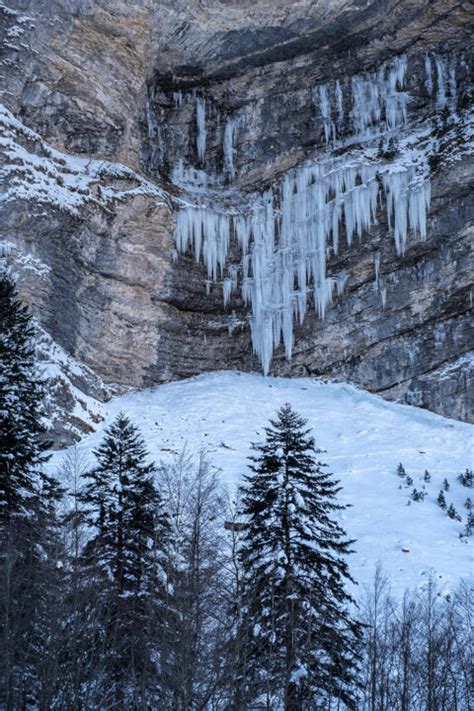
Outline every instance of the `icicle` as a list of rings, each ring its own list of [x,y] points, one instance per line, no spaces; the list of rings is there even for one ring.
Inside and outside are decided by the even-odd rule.
[[[449,65],[448,82],[451,102],[455,105],[457,98],[457,91],[456,68],[456,55],[453,53],[450,59]]]
[[[396,250],[398,255],[404,255],[407,234],[408,218],[408,190],[409,174],[407,169],[400,171],[387,174],[383,177],[383,181],[387,196],[387,215],[389,223],[389,227],[393,229]],[[393,214],[393,224],[391,220]]]
[[[391,130],[406,123],[409,95],[403,90],[407,68],[407,57],[403,55],[398,57],[389,65],[382,66],[378,72],[363,76],[353,76],[352,81],[352,106],[351,115],[354,133],[363,138],[368,138],[370,134],[370,127],[379,123],[384,109],[386,128]]]
[[[339,80],[337,80],[335,89],[336,103],[338,118],[338,123],[341,127],[344,122],[343,94]]]
[[[206,141],[206,137],[207,133],[206,129],[205,106],[205,100],[201,97],[197,97],[196,106],[197,139],[196,139],[198,158],[201,163],[204,163],[205,159]]]
[[[409,194],[409,219],[410,227],[415,234],[419,234],[422,241],[426,241],[426,215],[430,205],[431,189],[430,182],[425,180],[417,183],[411,187]]]
[[[379,283],[380,269],[381,257],[380,252],[377,251],[374,255],[375,280],[374,285],[374,290],[377,292],[379,289]]]
[[[229,278],[227,278],[223,280],[223,296],[224,304],[225,308],[228,305],[232,291],[232,280]]]
[[[182,105],[183,99],[183,95],[181,90],[178,91],[173,93],[173,99],[176,107],[180,107]]]
[[[425,53],[424,61],[425,73],[425,85],[427,92],[430,96],[433,94],[432,65],[430,55],[427,53]]]
[[[319,88],[319,106],[321,114],[323,121],[325,140],[326,144],[328,144],[333,131],[333,127],[331,119],[331,112],[329,100],[328,89],[327,85],[321,85]]]
[[[437,75],[437,106],[441,108],[445,106],[447,102],[446,89],[446,67],[444,58],[438,55],[435,58],[436,71]]]
[[[234,150],[235,135],[237,127],[237,122],[235,118],[228,118],[225,123],[223,147],[224,161],[224,170],[232,179],[235,175],[234,160],[234,156],[235,148]]]

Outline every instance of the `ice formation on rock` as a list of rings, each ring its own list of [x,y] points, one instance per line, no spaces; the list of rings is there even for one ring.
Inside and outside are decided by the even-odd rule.
[[[432,69],[431,58],[429,54],[430,53],[426,53],[424,58],[425,78],[425,86],[427,91],[429,95],[433,95],[433,84]]]
[[[438,108],[444,108],[450,102],[455,105],[457,97],[457,85],[456,70],[458,59],[454,53],[447,57],[440,55],[434,55],[434,59],[436,71],[436,80],[437,86],[436,103]]]
[[[439,55],[435,57],[435,61],[437,80],[437,103],[438,107],[443,107],[447,104],[446,87],[446,75],[447,73],[445,61],[443,57]]]
[[[231,238],[235,238],[239,245],[242,257],[239,269],[240,287],[243,300],[251,306],[250,324],[254,349],[260,360],[265,374],[269,370],[273,349],[283,342],[288,360],[292,354],[294,320],[303,323],[310,296],[322,318],[336,291],[340,293],[346,280],[328,276],[326,268],[328,250],[338,253],[342,224],[346,241],[349,246],[355,236],[359,237],[375,223],[380,188],[378,173],[382,173],[382,182],[387,198],[387,210],[398,254],[403,253],[409,228],[423,239],[426,235],[426,212],[429,202],[429,183],[418,176],[415,166],[388,166],[375,162],[361,162],[345,157],[308,163],[286,175],[277,189],[268,191],[262,196],[254,195],[250,209],[229,211],[209,204],[186,205],[178,212],[175,237],[178,251],[183,252],[191,248],[197,261],[204,260],[209,280],[223,280],[224,300],[226,304],[237,285],[237,274],[234,264],[232,276],[225,274]]]
[[[332,138],[334,142],[345,123],[344,100],[344,91],[350,92],[350,121],[353,134],[359,138],[367,138],[370,134],[370,129],[375,126],[380,130],[382,117],[384,117],[385,129],[392,130],[406,123],[409,94],[404,90],[407,67],[407,57],[403,55],[385,64],[376,72],[353,76],[349,87],[343,87],[338,79],[333,85],[325,84],[318,86],[313,92],[313,100],[323,125],[325,144],[329,143]]]
[[[238,120],[234,117],[229,117],[226,121],[224,131],[223,151],[224,159],[224,171],[231,179],[235,177],[234,156],[235,148],[234,148],[236,133],[238,126]]]
[[[356,236],[359,240],[376,222],[377,209],[385,198],[388,224],[398,255],[404,254],[409,233],[426,240],[426,223],[430,200],[427,160],[430,130],[409,126],[410,85],[419,84],[418,75],[408,76],[408,57],[402,54],[383,65],[379,70],[316,86],[310,92],[327,152],[289,171],[280,182],[264,193],[245,196],[232,189],[223,196],[215,189],[222,185],[222,176],[207,176],[204,172],[177,166],[173,180],[190,193],[181,202],[177,217],[175,237],[178,252],[193,251],[197,262],[204,261],[209,283],[221,281],[225,306],[236,289],[250,309],[249,317],[253,346],[266,374],[269,369],[273,351],[282,342],[288,359],[292,356],[294,321],[303,322],[310,301],[322,318],[335,293],[342,293],[348,275],[327,275],[327,254],[337,254],[342,240],[349,246]],[[441,109],[456,102],[458,58],[453,54],[444,56],[428,53],[417,60],[426,92],[433,108]],[[223,152],[224,176],[234,178],[235,134],[238,123],[235,117],[228,117],[224,127]],[[204,158],[206,134],[204,99],[197,99],[198,151],[201,162]],[[377,149],[381,138],[387,133],[403,143],[395,149],[396,159],[387,160]],[[380,277],[380,252],[375,255],[375,289],[385,307],[387,299],[387,286]],[[229,249],[233,240],[238,245],[241,257],[239,264],[229,264]],[[343,155],[331,158],[330,151],[334,145],[345,151]],[[419,146],[420,138],[425,141],[425,148]]]
[[[196,141],[198,158],[201,164],[203,164],[205,160],[206,140],[207,135],[205,110],[206,112],[205,101],[203,97],[197,97],[196,102],[196,116],[197,134]]]

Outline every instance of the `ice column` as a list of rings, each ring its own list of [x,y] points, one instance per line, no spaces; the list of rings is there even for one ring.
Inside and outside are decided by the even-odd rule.
[[[207,132],[206,129],[205,106],[205,101],[203,97],[198,97],[196,103],[196,113],[197,133],[197,137],[196,141],[198,158],[201,163],[204,163],[205,159],[206,139]]]
[[[430,186],[429,181],[420,179],[416,176],[414,167],[405,168],[384,175],[383,182],[387,200],[387,217],[390,229],[393,233],[397,254],[404,255],[408,229],[408,224],[413,232],[419,234],[422,240],[426,240],[426,215],[430,201]]]
[[[320,110],[323,121],[325,140],[326,144],[328,144],[332,133],[334,133],[334,127],[331,120],[331,112],[328,89],[327,85],[323,85],[319,87],[319,102]]]
[[[437,106],[442,108],[447,105],[446,84],[446,66],[444,58],[438,55],[435,57],[435,61],[437,80]]]
[[[224,160],[224,171],[233,179],[235,175],[234,160],[234,145],[237,126],[237,120],[233,117],[231,117],[226,120],[224,132],[223,150]]]
[[[427,91],[430,96],[433,92],[433,87],[432,68],[431,59],[428,53],[426,53],[424,58],[425,76],[425,86]]]

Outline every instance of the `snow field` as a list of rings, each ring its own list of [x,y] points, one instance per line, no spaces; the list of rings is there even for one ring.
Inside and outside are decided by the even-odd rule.
[[[358,594],[372,580],[376,563],[380,561],[391,580],[393,593],[401,594],[405,588],[421,586],[432,572],[446,589],[473,572],[473,539],[460,539],[467,513],[463,505],[468,496],[474,498],[473,491],[458,484],[457,475],[474,464],[474,429],[471,425],[447,419],[417,408],[389,402],[347,384],[325,383],[310,379],[289,379],[228,372],[217,372],[114,398],[105,406],[106,418],[99,430],[81,442],[80,447],[91,451],[101,441],[104,429],[119,412],[124,412],[140,428],[154,462],[166,461],[185,446],[195,455],[204,448],[213,464],[220,469],[223,482],[231,488],[236,487],[246,467],[251,442],[264,438],[264,427],[282,404],[288,402],[308,420],[318,447],[327,451],[321,457],[342,484],[341,501],[352,506],[341,514],[348,535],[356,540],[350,562],[351,573],[359,583]],[[445,494],[448,507],[451,502],[463,518],[462,524],[449,518],[435,502],[445,477],[451,486]],[[409,501],[412,488],[422,489],[424,483],[428,496],[421,502]],[[399,461],[414,480],[409,488],[395,471]],[[59,466],[65,451],[55,453],[50,466],[54,472]],[[431,473],[431,482],[425,483],[422,478],[426,469]]]

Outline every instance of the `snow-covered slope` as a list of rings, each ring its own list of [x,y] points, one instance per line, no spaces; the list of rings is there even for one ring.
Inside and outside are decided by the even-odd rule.
[[[431,570],[448,586],[473,571],[473,539],[460,539],[467,513],[463,505],[471,491],[457,482],[457,474],[473,465],[474,430],[472,426],[408,406],[390,403],[346,384],[324,383],[309,379],[285,379],[226,372],[220,372],[114,398],[106,406],[106,418],[99,431],[85,439],[80,446],[91,450],[100,442],[103,428],[122,410],[141,428],[154,461],[165,460],[185,445],[195,453],[205,446],[213,463],[222,470],[222,479],[233,487],[245,471],[250,442],[262,439],[264,426],[282,403],[289,402],[308,419],[318,446],[327,451],[323,458],[343,484],[342,501],[353,505],[343,515],[347,533],[357,540],[351,566],[355,578],[362,584],[371,582],[376,561],[381,561],[395,591],[422,584]],[[445,477],[451,486],[445,495],[448,505],[452,502],[463,518],[462,523],[449,519],[435,502]],[[414,484],[408,488],[395,471],[401,461]],[[420,490],[424,485],[428,494],[422,502],[409,501],[413,486]],[[57,452],[50,466],[57,468],[64,452]],[[426,469],[431,473],[431,482],[422,481]]]

